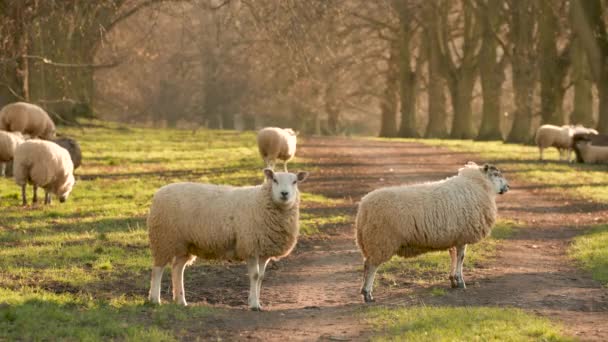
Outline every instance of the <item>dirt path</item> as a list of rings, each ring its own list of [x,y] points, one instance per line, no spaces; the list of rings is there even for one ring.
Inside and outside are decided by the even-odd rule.
[[[608,340],[608,290],[591,280],[588,275],[574,269],[566,259],[565,252],[570,239],[592,224],[608,219],[608,206],[569,200],[558,195],[512,181],[513,190],[498,200],[500,217],[517,219],[526,226],[501,245],[497,260],[483,268],[464,271],[469,287],[466,291],[449,289],[446,296],[434,297],[423,286],[414,286],[405,279],[399,279],[391,288],[378,282],[375,287],[376,305],[398,305],[424,302],[431,305],[502,306],[520,307],[563,322],[569,333],[585,340]],[[260,313],[246,311],[248,284],[244,265],[213,267],[194,266],[187,274],[187,290],[187,299],[192,303],[207,303],[226,308],[225,313],[204,323],[206,335],[193,335],[203,338],[270,340],[368,340],[371,329],[361,315],[362,302],[359,293],[362,260],[353,240],[353,223],[325,227],[320,237],[302,239],[292,255],[276,264],[268,272],[262,288],[261,301],[267,311]],[[356,203],[362,195],[380,186],[441,179],[452,174],[468,160],[475,160],[473,156],[415,144],[336,139],[311,139],[300,144],[299,156],[309,159],[320,168],[302,187],[303,191],[322,194],[334,198],[346,199],[346,204],[331,208],[310,208],[305,210],[354,216]]]

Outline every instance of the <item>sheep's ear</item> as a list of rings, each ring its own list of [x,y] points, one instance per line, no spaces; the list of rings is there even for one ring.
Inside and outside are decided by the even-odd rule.
[[[483,166],[483,170],[484,172],[488,172],[490,166],[488,165],[490,164],[484,164]]]
[[[297,178],[298,182],[302,182],[302,181],[306,180],[309,174],[310,173],[305,171],[301,171],[297,173]]]
[[[264,175],[265,173],[266,178],[272,181],[274,178],[274,172],[273,170],[269,168],[265,168],[264,171]]]

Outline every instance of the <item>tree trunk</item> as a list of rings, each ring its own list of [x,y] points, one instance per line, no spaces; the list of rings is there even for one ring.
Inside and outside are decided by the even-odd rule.
[[[597,85],[598,90],[599,104],[599,119],[597,127],[597,130],[602,133],[608,132],[608,60],[608,56],[606,56],[602,73],[600,80]]]
[[[586,127],[594,127],[593,112],[592,79],[585,53],[579,38],[575,38],[573,42],[573,46],[571,50],[572,68],[572,76],[574,87],[574,106],[573,111],[570,116],[570,124],[580,124]]]
[[[456,80],[451,93],[454,113],[454,117],[452,125],[452,129],[450,137],[454,139],[471,139],[475,136],[472,121],[472,110],[471,106],[472,96],[472,92],[474,84],[474,71],[465,71],[460,73],[461,77]]]
[[[487,11],[480,19],[483,25],[482,38],[482,44],[479,57],[480,78],[481,84],[483,101],[481,126],[476,140],[486,141],[503,139],[500,128],[501,116],[501,103],[502,85],[505,79],[505,74],[502,59],[498,62],[496,49],[498,44],[494,35],[495,28],[499,19],[498,6],[487,6]]]
[[[513,85],[515,96],[515,109],[513,125],[507,139],[508,142],[520,143],[530,143],[532,140],[531,128],[535,74],[534,55],[534,44],[533,37],[534,17],[533,4],[525,0],[519,0],[515,2],[512,17],[511,38],[514,45],[512,60]]]
[[[416,95],[417,77],[416,70],[412,70],[411,59],[410,44],[413,33],[411,26],[410,28],[412,18],[409,10],[406,6],[396,6],[399,13],[399,27],[398,54],[399,96],[401,118],[399,130],[397,134],[400,137],[411,137],[415,138],[419,137],[416,124]],[[403,3],[395,2],[399,5]]]
[[[445,138],[448,136],[446,120],[447,122],[445,89],[445,81],[442,75],[440,56],[437,34],[436,20],[434,20],[428,25],[430,26],[426,33],[426,37],[428,42],[428,73],[429,77],[428,84],[428,114],[429,120],[425,135],[426,138]]]
[[[556,16],[553,12],[550,0],[544,0],[540,2],[541,6],[541,12],[539,18],[539,50],[543,52],[539,56],[540,71],[541,99],[541,116],[543,124],[563,125],[565,121],[564,113],[562,107],[564,93],[563,84],[565,78],[566,78],[569,65],[569,57],[567,52],[559,54],[556,45],[558,40],[557,33],[559,28]]]
[[[389,56],[388,67],[386,74],[386,81],[384,94],[381,105],[381,126],[379,136],[382,137],[395,137],[397,134],[397,125],[396,121],[397,103],[398,77],[399,71],[397,68],[399,67],[398,60],[400,57],[395,43],[391,43],[390,58]]]

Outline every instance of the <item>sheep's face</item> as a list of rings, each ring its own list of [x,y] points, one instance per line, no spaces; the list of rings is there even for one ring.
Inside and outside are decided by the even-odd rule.
[[[75,183],[75,179],[74,179],[73,175],[70,174],[68,179],[64,185],[58,190],[58,195],[60,203],[64,203],[68,198],[70,194]]]
[[[495,192],[501,195],[505,193],[509,190],[509,186],[507,181],[502,175],[500,171],[494,165],[485,164],[483,167],[483,171],[489,179],[493,185]]]
[[[303,181],[308,177],[308,172],[299,172],[296,174],[292,173],[278,172],[275,173],[272,169],[266,168],[264,171],[267,180],[271,185],[271,192],[272,200],[275,204],[286,207],[290,207],[295,203],[298,192],[298,183]]]

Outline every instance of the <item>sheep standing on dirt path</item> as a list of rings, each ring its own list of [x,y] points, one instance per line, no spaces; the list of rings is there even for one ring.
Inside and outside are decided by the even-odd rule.
[[[22,102],[16,102],[4,106],[0,112],[0,130],[19,132],[30,135],[33,138],[39,138],[47,140],[52,140],[55,136],[55,125],[47,113],[40,107],[33,104]]]
[[[6,167],[9,162],[13,160],[16,147],[25,141],[24,136],[19,132],[12,132],[0,131],[0,177],[4,177],[6,173]]]
[[[59,198],[60,202],[65,202],[71,192],[75,182],[73,174],[73,164],[70,156],[67,150],[52,142],[42,140],[35,139],[26,141],[18,146],[15,151],[15,155],[13,163],[13,172],[16,184],[21,185],[23,205],[27,205],[26,194],[26,187],[27,183],[33,184],[33,203],[37,203],[37,187],[42,187],[45,191],[45,204],[51,204],[51,193],[56,194]]]
[[[576,148],[581,159],[583,163],[589,164],[596,163],[604,163],[608,162],[608,146],[597,146],[592,144],[591,141],[585,140],[577,140],[576,144]]]
[[[395,255],[411,257],[431,251],[449,249],[451,258],[450,280],[453,287],[465,288],[462,269],[467,244],[476,243],[489,235],[495,222],[497,211],[495,201],[496,194],[502,194],[509,190],[508,183],[497,168],[487,164],[481,167],[474,163],[470,162],[458,171],[458,175],[440,181],[414,185],[387,187],[372,191],[362,198],[356,218],[356,231],[357,243],[364,257],[364,279],[361,291],[366,303],[373,301],[372,290],[374,278],[378,267]]]
[[[287,172],[287,163],[295,156],[297,139],[296,134],[293,130],[288,128],[284,129],[276,127],[267,127],[260,130],[257,136],[257,140],[259,151],[265,163],[266,167],[274,169],[276,159],[280,159],[283,160],[284,171]]]
[[[259,299],[261,284],[268,261],[288,255],[296,244],[299,231],[299,202],[300,198],[297,184],[305,180],[308,172],[290,173],[277,173],[265,168],[264,173],[267,180],[261,185],[250,187],[237,187],[192,183],[175,183],[160,188],[154,196],[147,221],[153,265],[149,298],[152,303],[160,303],[160,289],[163,270],[168,263],[172,262],[172,278],[173,300],[182,305],[186,305],[183,276],[185,266],[191,264],[197,256],[207,259],[246,260],[250,281],[250,289],[248,303],[251,309],[257,311],[261,310]]]

